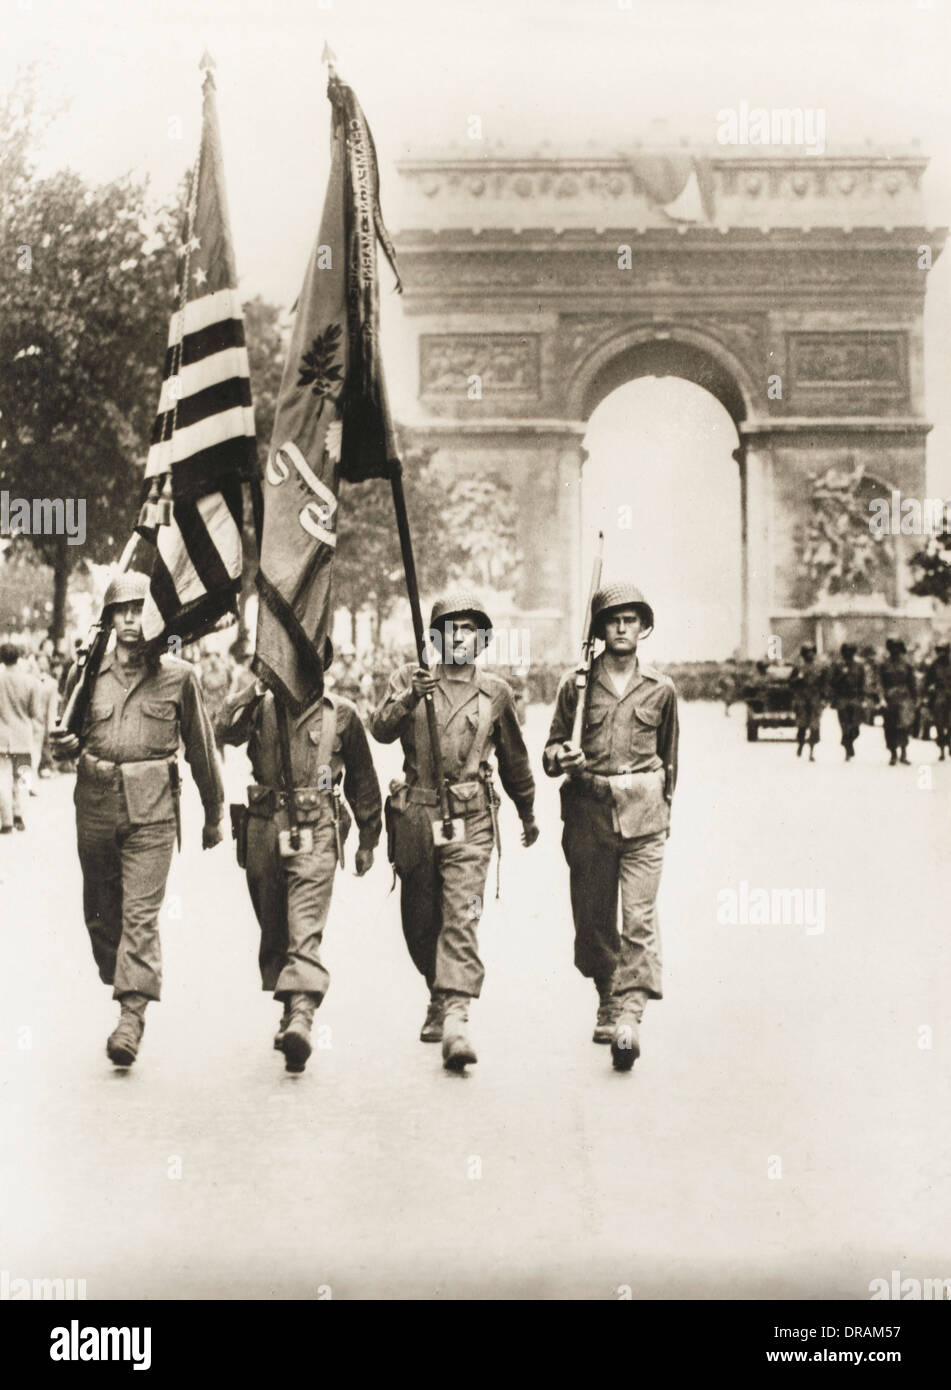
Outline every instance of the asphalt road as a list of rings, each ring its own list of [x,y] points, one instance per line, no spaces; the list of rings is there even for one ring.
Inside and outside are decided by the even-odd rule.
[[[740,708],[682,706],[682,772],[660,901],[667,998],[647,1008],[640,1059],[630,1076],[612,1072],[608,1049],[590,1043],[595,990],[575,972],[555,783],[541,777],[538,845],[524,851],[510,806],[503,817],[502,900],[489,898],[481,930],[487,985],[471,1016],[480,1062],[463,1078],[443,1072],[438,1049],[416,1041],[426,994],[405,953],[384,857],[365,881],[339,875],[325,949],[334,983],[315,1023],[316,1050],[304,1077],[288,1077],[270,1042],[279,1007],[258,988],[255,921],[229,844],[202,855],[198,798],[187,791],[184,852],[174,863],[163,917],[165,1000],[150,1009],[142,1053],[130,1073],[115,1073],[103,1052],[116,1007],[96,976],[83,927],[69,778],[53,777],[29,803],[28,833],[0,839],[0,1100],[0,1268],[14,1277],[85,1278],[88,1298],[317,1297],[866,1297],[873,1277],[951,1277],[951,935],[949,929],[951,762],[938,766],[932,745],[912,744],[912,768],[888,768],[880,729],[863,732],[855,764],[842,764],[834,717],[827,714],[816,764],[797,761],[789,741],[746,744]],[[804,889],[802,920],[757,922],[756,890]],[[537,767],[549,712],[533,707],[527,731]],[[245,779],[242,755],[229,751],[225,780],[236,797]],[[383,783],[396,771],[392,749],[376,749]]]

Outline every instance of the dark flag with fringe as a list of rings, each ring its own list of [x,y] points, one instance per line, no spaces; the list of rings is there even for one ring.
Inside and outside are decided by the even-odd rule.
[[[146,467],[146,480],[150,487],[137,530],[156,545],[149,597],[143,611],[143,632],[147,641],[157,646],[174,634],[184,642],[197,639],[235,609],[242,573],[242,482],[258,488],[254,421],[243,322],[225,192],[220,137],[211,60],[204,57],[202,146],[192,175],[188,211],[181,245],[178,307],[172,315],[160,401]]]
[[[396,456],[380,357],[376,240],[380,241],[396,275],[395,256],[380,213],[376,152],[369,127],[353,91],[331,73],[327,92],[332,108],[332,159],[320,228],[304,279],[280,389],[264,484],[255,671],[297,713],[320,694],[332,613],[331,588],[341,478],[351,482],[388,477]]]

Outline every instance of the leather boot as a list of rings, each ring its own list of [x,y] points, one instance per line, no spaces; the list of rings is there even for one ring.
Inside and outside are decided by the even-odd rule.
[[[640,1054],[639,1029],[647,996],[642,990],[632,990],[618,998],[618,1012],[611,1041],[612,1061],[615,1069],[622,1071],[629,1071]]]
[[[469,996],[453,992],[446,992],[442,994],[443,1012],[442,1051],[444,1067],[449,1070],[462,1071],[467,1064],[477,1063],[477,1057],[468,1036],[468,1008]]]
[[[127,1068],[133,1064],[137,1056],[140,1041],[144,1030],[145,1010],[149,1000],[148,996],[134,992],[129,992],[119,996],[120,1016],[116,1027],[110,1035],[106,1044],[107,1055],[116,1067]]]
[[[285,1068],[287,1072],[298,1074],[304,1071],[306,1063],[312,1052],[310,1034],[314,1014],[320,998],[313,994],[302,992],[295,992],[290,994],[287,1002],[290,1014],[289,1022],[283,1034],[282,1048],[285,1058]]]
[[[612,1040],[618,1012],[618,1002],[612,994],[612,979],[594,981],[600,998],[595,1027],[592,1036],[592,1042],[599,1044],[609,1044]]]
[[[283,1051],[283,1038],[290,1021],[291,1016],[289,1003],[286,999],[283,1004],[283,1010],[281,1019],[277,1031],[274,1036],[273,1042],[274,1050]]]
[[[424,1022],[419,1035],[419,1040],[425,1043],[437,1043],[442,1041],[443,1035],[443,1003],[439,995],[433,992],[430,998]]]

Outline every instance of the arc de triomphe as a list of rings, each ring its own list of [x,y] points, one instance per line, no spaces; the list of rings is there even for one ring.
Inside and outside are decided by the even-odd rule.
[[[927,160],[917,155],[720,154],[696,160],[682,151],[671,162],[692,165],[693,208],[659,204],[639,158],[459,157],[413,159],[399,165],[398,251],[418,406],[408,428],[416,445],[435,454],[451,471],[496,473],[514,489],[526,570],[514,620],[531,626],[533,639],[559,659],[573,659],[584,580],[580,572],[580,482],[586,421],[610,390],[638,376],[675,374],[704,386],[723,403],[737,425],[742,519],[742,650],[762,655],[769,633],[793,644],[818,629],[817,616],[859,606],[850,629],[870,637],[920,620],[924,609],[903,595],[910,540],[893,540],[883,576],[864,597],[818,595],[802,568],[816,475],[862,469],[875,485],[923,499],[926,479],[922,316],[929,270],[943,245],[944,232],[923,227],[920,184]]]

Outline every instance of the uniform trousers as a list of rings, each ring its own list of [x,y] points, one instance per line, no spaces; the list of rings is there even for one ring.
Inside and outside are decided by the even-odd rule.
[[[569,869],[571,902],[575,929],[575,964],[581,974],[601,984],[612,980],[614,996],[640,990],[656,1000],[662,997],[662,957],[656,901],[662,872],[667,830],[626,838],[614,829],[612,804],[578,796],[563,796],[563,847]],[[618,898],[621,904],[621,925],[618,931]]]
[[[484,968],[478,953],[478,927],[482,911],[486,878],[494,842],[492,815],[486,811],[465,817],[465,838],[437,846],[433,844],[430,822],[438,813],[435,808],[412,804],[399,814],[396,841],[395,867],[401,879],[401,915],[404,937],[413,963],[432,989],[479,997],[484,979]]]
[[[158,919],[164,896],[176,838],[174,819],[132,825],[117,773],[108,781],[88,780],[79,775],[74,796],[77,828],[77,843],[83,878],[83,900],[85,920],[95,960],[103,983],[113,984],[115,999],[132,990],[156,1001],[161,998],[162,964]]]
[[[336,842],[332,819],[311,825],[314,849],[283,858],[279,852],[278,831],[287,828],[286,816],[249,816],[246,873],[250,896],[261,930],[259,964],[263,988],[284,1002],[294,992],[312,993],[322,999],[329,987],[330,976],[320,957],[322,939],[329,913],[337,859]]]

